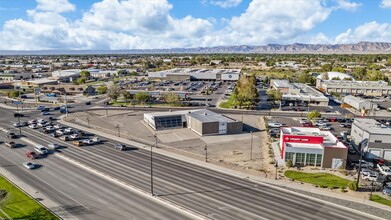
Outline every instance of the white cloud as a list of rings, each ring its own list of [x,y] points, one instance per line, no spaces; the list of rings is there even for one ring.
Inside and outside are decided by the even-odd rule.
[[[382,0],[380,7],[384,8],[388,8],[391,9],[391,0]]]
[[[37,0],[38,5],[37,5],[36,9],[38,10],[45,11],[50,11],[60,13],[64,12],[73,11],[76,9],[76,6],[68,2],[68,0]]]
[[[237,17],[232,18],[227,28],[220,31],[220,36],[216,36],[217,41],[226,45],[233,44],[247,44],[256,45],[270,43],[284,43],[300,35],[304,35],[311,30],[318,24],[326,20],[331,13],[332,9],[323,6],[321,0],[313,0],[309,1],[305,0],[298,0],[294,1],[286,0],[273,1],[263,0],[255,0],[250,3],[248,8],[244,13]]]
[[[352,2],[349,0],[335,0],[337,4],[338,5],[334,8],[337,9],[342,9],[350,11],[354,11],[359,7],[363,5],[360,3]]]
[[[211,0],[210,3],[210,4],[221,7],[222,8],[230,8],[238,6],[242,1],[243,0]]]
[[[353,30],[349,29],[345,32],[338,35],[335,39],[335,43],[355,43],[361,41],[366,41],[385,42],[389,42],[391,38],[391,24],[389,23],[384,23],[380,24],[374,21],[372,22],[366,23],[357,27]]]

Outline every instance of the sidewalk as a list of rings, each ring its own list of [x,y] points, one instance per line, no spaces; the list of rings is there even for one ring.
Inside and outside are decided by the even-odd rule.
[[[280,155],[281,155],[278,144],[278,142],[275,142],[271,143],[271,145],[273,149],[276,161],[277,161],[279,167],[285,167],[285,161],[282,159]]]
[[[328,202],[332,204],[336,203],[341,206],[354,208],[358,205],[365,205],[366,207],[359,208],[367,212],[372,213],[374,209],[379,208],[377,209],[383,212],[384,210],[384,216],[390,216],[391,214],[389,206],[384,205],[370,201],[366,193],[358,194],[360,197],[347,194],[340,194],[335,191],[327,189],[320,189],[308,184],[302,184],[296,181],[291,181],[288,179],[277,179],[279,180],[264,178],[259,176],[251,175],[209,163],[166,151],[158,148],[154,148],[153,151],[162,155],[184,161],[196,165],[204,167],[223,173],[256,182],[259,184],[264,184],[269,186],[278,188],[281,190],[289,190],[289,192],[298,192],[302,196],[307,196],[312,199],[321,198],[320,202]],[[140,148],[149,149],[150,145],[143,144],[130,140],[112,135],[89,128],[68,122],[64,121],[64,115],[59,122],[67,126],[71,126],[103,137],[115,140]],[[329,201],[325,201],[325,197],[333,198]],[[300,191],[307,192],[304,194]],[[275,155],[279,155],[279,152]]]

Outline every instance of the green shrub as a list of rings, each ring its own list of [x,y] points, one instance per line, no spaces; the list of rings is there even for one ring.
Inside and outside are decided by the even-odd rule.
[[[287,167],[289,168],[293,167],[293,163],[292,160],[288,160],[286,164]]]
[[[357,191],[358,187],[358,185],[356,181],[353,181],[349,183],[348,186],[348,187],[350,190]]]
[[[341,186],[340,189],[341,192],[345,192],[345,187]]]

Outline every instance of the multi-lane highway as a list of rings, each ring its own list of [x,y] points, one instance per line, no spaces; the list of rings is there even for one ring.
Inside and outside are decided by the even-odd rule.
[[[113,145],[118,142],[101,137],[105,141],[101,144],[77,148],[68,143],[28,128],[23,128],[23,134],[32,142],[44,145],[54,142],[66,147],[44,159],[38,160],[45,165],[36,171],[24,171],[28,176],[30,172],[35,175],[43,175],[36,178],[43,180],[58,189],[68,193],[73,200],[68,202],[74,206],[81,207],[85,206],[97,211],[94,217],[110,212],[114,219],[116,215],[134,216],[144,219],[162,218],[173,219],[184,219],[185,217],[152,201],[133,194],[120,185],[113,182],[117,181],[135,187],[145,192],[150,191],[151,163],[150,152],[143,149],[135,149],[123,152],[114,150]],[[376,219],[375,217],[319,201],[278,189],[221,173],[161,155],[155,154],[153,158],[153,168],[154,192],[158,198],[192,211],[206,218],[217,219],[348,219]],[[1,154],[6,156],[10,163],[16,160],[20,166],[23,155],[23,148],[19,149],[2,149]],[[116,181],[108,181],[88,172],[73,164],[66,162],[64,158],[79,162],[90,169],[108,176]],[[3,116],[1,122],[6,127],[11,128],[7,120]],[[35,182],[25,178],[25,182],[33,184],[39,188]],[[56,199],[59,195],[54,189],[50,189],[48,195],[52,190]],[[7,119],[11,117],[11,113],[4,113]],[[75,180],[69,180],[73,173]],[[89,218],[88,213],[81,216]],[[123,212],[117,210],[127,210]]]

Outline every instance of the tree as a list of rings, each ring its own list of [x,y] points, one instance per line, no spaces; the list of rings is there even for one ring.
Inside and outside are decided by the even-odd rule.
[[[300,74],[298,78],[298,82],[302,83],[306,83],[307,85],[307,83],[312,85],[315,84],[316,80],[315,77],[311,76],[311,74],[307,72],[304,72]]]
[[[117,100],[120,94],[120,90],[117,84],[113,84],[113,86],[112,84],[108,90],[108,96],[113,100]]]
[[[278,101],[282,99],[282,93],[278,90],[268,90],[267,93],[268,96],[272,99],[276,101]]]
[[[140,103],[145,104],[149,99],[150,101],[150,96],[148,92],[140,92],[135,95],[135,99],[139,101]]]
[[[322,67],[322,71],[325,72],[330,72],[332,69],[332,64],[324,64]]]
[[[167,103],[172,104],[178,104],[180,103],[180,99],[179,95],[176,94],[172,92],[167,92],[169,93],[164,93],[163,96],[164,101]]]
[[[97,93],[100,94],[105,94],[107,91],[107,87],[103,85],[99,86],[97,89]]]
[[[312,120],[318,118],[322,117],[321,116],[321,112],[320,114],[317,110],[312,110],[314,111],[309,112],[307,116],[307,119]]]
[[[19,96],[19,91],[9,91],[8,93],[7,91],[7,96],[10,98],[15,98]]]
[[[343,68],[339,66],[335,67],[333,67],[332,71],[336,72],[340,72],[344,73],[344,68]]]
[[[82,77],[83,78],[79,78],[76,80],[76,84],[78,85],[83,84],[86,82],[86,78]]]
[[[122,90],[121,93],[125,100],[126,106],[128,104],[128,100],[132,98],[132,95],[126,90]]]
[[[367,72],[366,68],[356,68],[354,69],[353,70],[353,77],[358,80],[363,80],[365,77],[367,73]]]
[[[80,76],[83,78],[88,79],[90,76],[90,72],[87,70],[83,70],[80,72]]]

